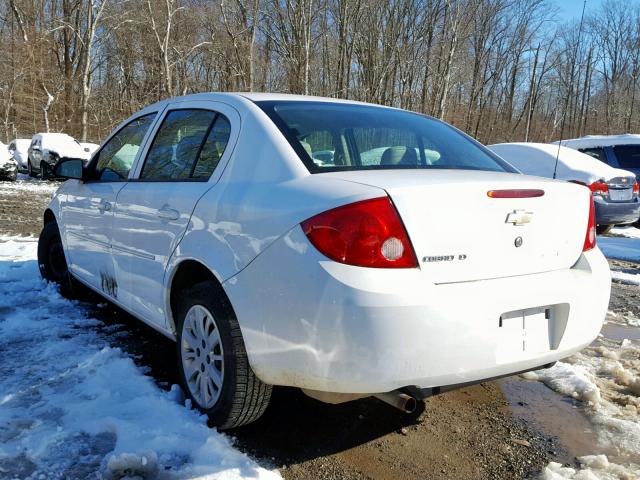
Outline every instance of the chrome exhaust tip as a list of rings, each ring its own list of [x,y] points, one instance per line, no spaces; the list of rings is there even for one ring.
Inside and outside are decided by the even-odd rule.
[[[375,394],[372,396],[406,413],[413,413],[417,407],[417,400],[411,396],[397,390],[394,391]]]

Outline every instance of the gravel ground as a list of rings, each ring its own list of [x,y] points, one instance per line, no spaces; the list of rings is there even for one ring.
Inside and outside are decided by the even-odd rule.
[[[308,398],[295,389],[277,388],[270,406],[263,418],[251,425],[232,433],[238,446],[266,465],[279,468],[285,479],[323,478],[327,479],[394,478],[414,479],[435,478],[461,479],[478,478],[507,479],[531,478],[551,461],[574,463],[572,446],[566,444],[545,425],[553,425],[553,419],[538,418],[547,409],[522,401],[514,401],[510,388],[505,388],[503,381],[487,383],[444,394],[427,400],[424,411],[414,415],[405,415],[374,399],[368,399],[335,406],[329,406]],[[171,342],[120,310],[96,298],[91,315],[104,322],[116,344],[132,355],[138,364],[148,369],[160,387],[167,389],[178,380],[174,364],[174,346]],[[37,183],[29,181],[15,184],[0,183],[0,234],[37,236],[41,228],[42,212],[56,186],[55,182],[36,189]],[[639,288],[615,283],[612,294],[611,311],[640,315]],[[637,271],[638,265],[618,261],[613,267]],[[527,398],[526,382],[519,382],[519,394]],[[544,391],[536,396],[559,397],[543,386]]]

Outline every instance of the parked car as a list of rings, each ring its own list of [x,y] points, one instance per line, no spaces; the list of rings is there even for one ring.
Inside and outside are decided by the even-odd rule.
[[[179,371],[186,394],[221,430],[253,422],[265,411],[273,385],[298,387],[311,397],[334,404],[372,395],[410,412],[425,397],[467,384],[547,366],[589,345],[599,332],[609,304],[610,268],[596,244],[594,203],[588,189],[572,183],[525,176],[476,141],[439,120],[393,108],[330,99],[272,94],[206,94],[176,98],[148,106],[121,124],[86,165],[80,160],[60,161],[54,173],[70,179],[60,187],[46,210],[38,247],[38,262],[44,278],[58,283],[67,295],[83,284],[175,341]],[[333,159],[316,160],[314,152],[333,150]],[[360,152],[380,151],[363,166]]]
[[[4,143],[0,142],[0,180],[6,180],[15,181],[17,177],[17,165],[15,161],[10,154],[7,147]]]
[[[636,222],[640,216],[640,201],[638,197],[638,183],[632,172],[612,167],[587,155],[566,147],[551,144],[535,143],[505,143],[488,146],[491,150],[525,174],[553,178],[555,173],[556,178],[586,185],[591,191],[595,202],[597,229],[598,233],[606,233],[617,224],[627,224]]]
[[[8,148],[10,154],[12,155],[18,166],[18,170],[22,173],[28,173],[28,150],[32,139],[14,139],[9,143]]]
[[[39,175],[42,178],[46,178],[61,159],[67,159],[71,158],[80,159],[86,162],[90,157],[90,150],[86,147],[82,147],[79,142],[69,135],[62,133],[40,133],[33,136],[28,151],[28,161],[27,168],[29,176],[35,177]]]
[[[574,149],[591,156],[615,168],[620,168],[631,171],[640,179],[640,135],[634,134],[624,134],[620,135],[592,136],[590,135],[575,139],[562,140],[561,145]],[[553,144],[560,143],[559,141]]]

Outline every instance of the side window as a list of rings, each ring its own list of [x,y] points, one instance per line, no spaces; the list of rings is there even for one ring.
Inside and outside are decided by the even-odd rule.
[[[588,155],[592,157],[605,163],[607,163],[607,160],[605,152],[603,148],[588,148],[584,149],[579,149],[580,152]]]
[[[192,178],[203,179],[208,179],[216,168],[225,150],[229,140],[231,127],[227,118],[220,114],[218,114],[204,144],[192,174]]]
[[[215,112],[204,110],[185,110],[173,110],[167,114],[149,150],[140,178],[144,180],[165,180],[186,179],[191,178],[192,168],[198,158],[211,124],[216,116]]]
[[[124,127],[108,141],[96,155],[94,159],[95,171],[95,178],[102,181],[120,181],[127,178],[141,144],[156,114],[152,113],[135,119]]]
[[[613,148],[614,152],[619,164],[620,168],[627,169],[636,169],[640,168],[640,145],[619,145],[614,147]]]

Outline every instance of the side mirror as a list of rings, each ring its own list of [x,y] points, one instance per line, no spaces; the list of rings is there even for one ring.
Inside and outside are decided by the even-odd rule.
[[[53,170],[53,175],[60,178],[73,179],[83,180],[85,177],[85,172],[84,163],[82,159],[66,159],[58,162],[55,166]]]

